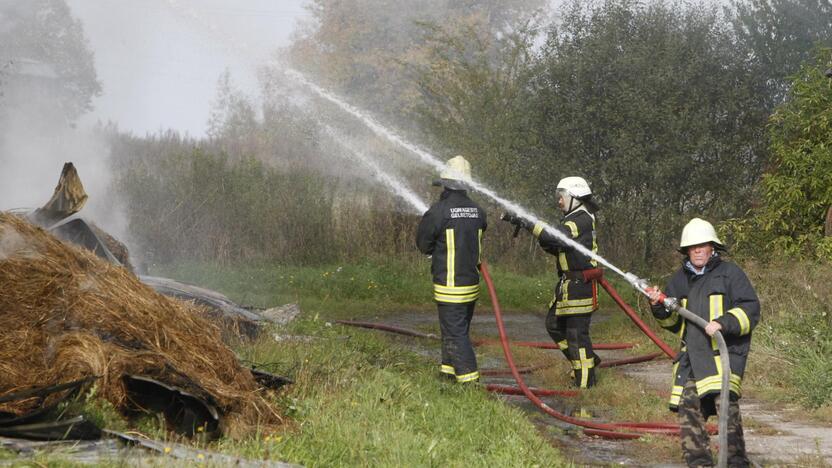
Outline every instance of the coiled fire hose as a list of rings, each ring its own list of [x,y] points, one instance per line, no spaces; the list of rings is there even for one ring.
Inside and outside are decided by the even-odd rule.
[[[640,437],[640,433],[651,433],[678,434],[679,430],[678,425],[662,423],[598,423],[574,418],[561,413],[551,408],[538,398],[529,388],[517,370],[508,343],[498,298],[485,261],[481,263],[481,272],[488,288],[505,358],[512,372],[513,377],[525,396],[540,409],[559,420],[581,427],[586,428],[585,433],[611,438],[632,439]],[[728,356],[726,343],[720,333],[716,333],[723,364],[723,386],[721,394],[721,404],[719,428],[719,441],[720,445],[719,462],[719,467],[727,467],[727,425],[729,380],[725,377],[730,378],[730,364],[726,362]],[[686,309],[682,308],[675,299],[662,296],[661,302],[684,317],[703,327],[707,325],[705,321]],[[646,282],[628,273],[628,280],[641,292],[646,294]],[[618,432],[622,429],[626,429],[632,432]]]

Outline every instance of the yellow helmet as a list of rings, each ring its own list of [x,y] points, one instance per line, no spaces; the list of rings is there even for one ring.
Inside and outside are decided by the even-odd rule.
[[[714,226],[709,222],[700,218],[694,218],[686,224],[682,231],[679,250],[686,254],[686,247],[694,246],[705,243],[712,243],[719,248],[725,248],[717,235]]]
[[[440,180],[435,183],[435,185],[441,185],[454,190],[468,190],[471,180],[471,165],[463,156],[457,155],[447,161],[444,168],[440,173]]]

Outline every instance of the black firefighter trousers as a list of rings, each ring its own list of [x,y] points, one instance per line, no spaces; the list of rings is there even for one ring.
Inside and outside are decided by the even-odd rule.
[[[554,303],[549,311],[545,322],[547,331],[571,364],[573,371],[575,385],[580,388],[586,388],[594,386],[596,382],[595,368],[602,360],[594,353],[590,336],[591,313],[572,315],[557,315]]]
[[[465,303],[453,303],[437,302],[441,336],[441,353],[442,363],[440,371],[444,374],[449,376],[454,375],[458,383],[477,381],[479,376],[475,353],[469,337],[470,324],[472,319],[476,301]]]

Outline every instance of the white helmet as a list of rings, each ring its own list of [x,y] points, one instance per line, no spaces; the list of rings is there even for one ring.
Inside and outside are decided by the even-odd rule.
[[[592,194],[591,190],[586,180],[581,177],[573,176],[567,177],[560,180],[557,186],[557,190],[562,190],[573,197],[579,199]]]
[[[565,214],[569,214],[576,209],[584,205],[590,214],[595,213],[599,208],[597,204],[592,199],[592,192],[586,180],[581,177],[571,176],[560,180],[557,186],[557,190],[564,199],[564,207],[562,208]]]
[[[705,220],[698,218],[694,218],[686,224],[682,232],[679,248],[683,253],[687,253],[686,250],[689,247],[710,242],[719,248],[725,248],[717,235],[715,229],[711,223]]]
[[[434,183],[434,185],[441,185],[454,190],[467,190],[471,181],[471,165],[463,156],[457,155],[447,161],[444,168],[440,173],[440,180]]]

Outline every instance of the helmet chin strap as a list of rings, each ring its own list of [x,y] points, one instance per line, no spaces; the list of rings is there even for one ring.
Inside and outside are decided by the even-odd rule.
[[[580,202],[576,205],[578,206],[572,206],[575,204],[576,198],[570,194],[569,195],[570,200],[568,209],[566,210],[564,214],[567,215],[579,208],[583,205],[583,203],[579,201]]]

